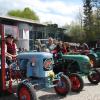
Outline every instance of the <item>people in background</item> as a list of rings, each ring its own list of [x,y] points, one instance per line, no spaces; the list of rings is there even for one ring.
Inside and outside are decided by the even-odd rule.
[[[41,50],[42,45],[40,40],[37,40],[36,43],[36,47],[35,47],[38,52],[42,51]]]
[[[67,54],[68,50],[67,52],[67,44],[64,42],[62,45],[62,52],[63,54]]]
[[[89,50],[89,48],[87,44],[88,43],[83,43],[82,45],[82,49],[85,50]]]
[[[53,38],[51,36],[48,40],[47,48],[51,51],[55,48],[56,45],[53,43]]]
[[[53,44],[56,46],[58,42],[58,40],[57,39],[53,39]]]
[[[46,44],[43,44],[41,47],[41,52],[50,52],[50,51],[46,46]]]

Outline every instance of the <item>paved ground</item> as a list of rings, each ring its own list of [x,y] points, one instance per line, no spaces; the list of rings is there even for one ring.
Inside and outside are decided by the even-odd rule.
[[[83,78],[85,83],[85,87],[84,87],[83,91],[82,91],[79,93],[74,93],[72,92],[65,97],[66,98],[62,98],[57,95],[56,94],[53,89],[46,90],[45,88],[45,90],[37,91],[37,95],[39,100],[100,100],[100,82],[99,84],[95,86],[96,85],[91,85],[87,79],[85,78]],[[0,98],[0,100],[17,100],[17,97],[13,95],[12,95],[8,97],[4,97]]]
[[[98,85],[94,85],[90,84],[88,80],[86,79],[88,78],[84,78],[85,85],[83,91],[82,91],[79,93],[74,93],[72,92],[65,97],[66,98],[62,98],[58,96],[57,96],[53,89],[46,91],[38,91],[37,93],[39,97],[39,100],[100,100],[100,82]]]

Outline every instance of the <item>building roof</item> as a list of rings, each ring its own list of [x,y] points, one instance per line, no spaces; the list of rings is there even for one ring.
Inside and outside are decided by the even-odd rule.
[[[45,26],[45,24],[41,23],[38,21],[33,20],[29,19],[16,17],[6,16],[0,16],[0,23],[8,21],[21,22],[32,24],[36,24],[41,26]]]

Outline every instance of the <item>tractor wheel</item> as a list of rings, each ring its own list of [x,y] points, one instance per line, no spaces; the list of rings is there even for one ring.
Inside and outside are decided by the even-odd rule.
[[[88,80],[93,84],[98,84],[100,81],[100,72],[97,70],[92,70],[87,77],[88,77]]]
[[[90,63],[94,66],[92,67],[97,67],[96,64],[96,60],[95,56],[91,55],[87,55],[90,59]]]
[[[82,91],[83,87],[84,87],[84,83],[82,78],[79,74],[73,73],[69,75],[69,78],[71,82],[72,86],[71,91],[74,92],[78,92]]]
[[[18,87],[17,93],[18,95],[18,100],[37,100],[36,93],[36,92],[31,84],[27,82],[23,82],[19,84]]]
[[[58,80],[54,81],[54,85],[56,85],[54,88],[56,93],[61,96],[65,96],[70,92],[71,88],[71,83],[68,77],[64,75],[61,75],[61,76],[60,80]]]

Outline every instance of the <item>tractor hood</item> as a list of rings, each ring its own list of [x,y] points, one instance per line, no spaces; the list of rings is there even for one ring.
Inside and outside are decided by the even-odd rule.
[[[88,62],[90,61],[89,57],[84,55],[62,55],[62,58],[66,59],[75,60]]]

